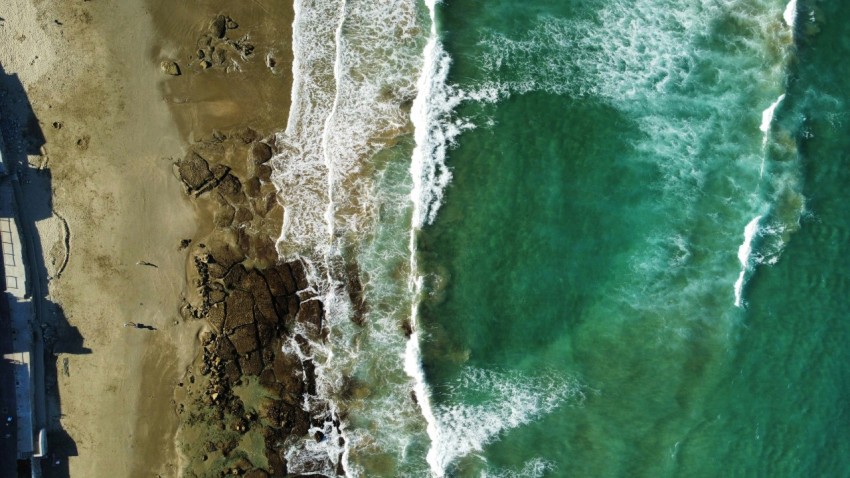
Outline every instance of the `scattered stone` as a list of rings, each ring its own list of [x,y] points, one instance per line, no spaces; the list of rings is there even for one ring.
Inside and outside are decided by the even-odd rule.
[[[249,144],[257,140],[259,134],[255,130],[249,127],[242,130],[237,134],[243,143]]]
[[[212,52],[211,56],[211,60],[214,64],[223,65],[226,60],[226,54],[224,50],[218,49]]]
[[[199,64],[202,70],[203,69],[207,69],[211,67],[212,65],[212,63],[210,61],[206,60],[202,60]]]
[[[77,140],[76,145],[81,151],[84,151],[88,149],[90,141],[90,136],[88,135],[84,135]]]
[[[60,130],[63,126],[63,123],[58,121],[52,123],[53,127],[58,130],[59,128]]]
[[[177,63],[173,61],[166,60],[161,62],[160,67],[163,73],[173,76],[179,76],[181,73],[180,69]]]
[[[190,239],[182,239],[178,248],[178,250],[183,250],[185,249],[191,244],[192,240]]]
[[[223,15],[217,15],[210,23],[209,31],[211,35],[215,38],[224,38],[226,33],[227,23],[227,18]]]
[[[233,20],[229,17],[227,17],[226,20],[226,25],[227,29],[234,29],[238,28],[238,24]]]

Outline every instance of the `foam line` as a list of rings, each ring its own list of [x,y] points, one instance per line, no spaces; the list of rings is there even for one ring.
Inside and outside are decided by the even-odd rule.
[[[734,285],[735,301],[735,306],[740,308],[743,304],[742,295],[743,288],[750,266],[752,251],[752,242],[759,229],[759,222],[763,216],[759,215],[754,218],[745,226],[744,233],[744,240],[738,250],[738,258],[741,265],[741,270],[739,276]]]
[[[793,29],[796,21],[798,8],[797,7],[797,0],[790,0],[785,9],[783,13],[783,17],[786,24]]]
[[[409,289],[413,297],[411,312],[411,326],[414,331],[408,341],[405,354],[405,371],[413,381],[413,390],[423,416],[427,424],[426,429],[433,450],[436,444],[442,442],[431,403],[430,394],[423,370],[418,330],[418,306],[422,291],[422,278],[419,274],[416,251],[416,238],[419,230],[426,222],[428,215],[428,205],[433,203],[434,174],[432,169],[425,167],[429,154],[434,152],[434,146],[430,137],[431,127],[429,120],[433,114],[429,110],[429,97],[436,79],[440,61],[435,12],[436,0],[425,0],[431,21],[430,35],[423,52],[423,68],[417,84],[418,91],[411,110],[411,119],[414,125],[414,137],[416,145],[412,154],[410,171],[412,179],[411,199],[413,204],[413,215],[409,239],[410,267]],[[426,459],[433,475],[440,477],[445,476],[445,471],[429,449]],[[448,67],[448,57],[444,54],[445,69]],[[427,179],[432,181],[428,185]]]

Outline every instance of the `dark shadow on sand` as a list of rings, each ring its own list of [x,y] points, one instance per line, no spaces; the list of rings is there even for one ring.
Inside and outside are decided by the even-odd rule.
[[[74,371],[69,369],[69,359],[62,355],[91,353],[78,329],[70,324],[60,306],[48,300],[48,272],[44,261],[45,257],[35,223],[52,216],[52,177],[49,169],[30,165],[27,155],[40,155],[45,142],[43,131],[23,86],[16,74],[8,74],[0,64],[0,129],[4,146],[2,150],[6,171],[15,184],[15,198],[20,206],[17,211],[28,277],[28,296],[33,299],[35,310],[33,329],[35,341],[43,343],[43,371],[35,370],[34,390],[43,392],[40,399],[44,405],[37,420],[47,431],[48,453],[41,461],[43,476],[47,478],[69,478],[68,456],[77,456],[77,443],[61,425],[62,410],[58,384],[59,373],[70,377]],[[0,473],[0,477],[5,478],[6,474]]]

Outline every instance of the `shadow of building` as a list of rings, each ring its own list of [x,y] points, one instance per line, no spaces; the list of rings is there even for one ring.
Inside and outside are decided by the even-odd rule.
[[[61,427],[62,412],[58,384],[59,373],[69,374],[67,358],[63,360],[58,354],[90,354],[78,329],[69,324],[61,308],[48,299],[48,275],[36,222],[52,217],[52,178],[49,170],[33,167],[27,158],[40,155],[45,142],[44,134],[20,79],[14,74],[7,74],[0,64],[0,194],[0,248],[3,254],[3,272],[0,276],[6,301],[0,300],[0,350],[3,356],[0,366],[0,410],[6,431],[0,431],[0,478],[32,476],[69,477],[68,457],[77,455],[76,441]]]

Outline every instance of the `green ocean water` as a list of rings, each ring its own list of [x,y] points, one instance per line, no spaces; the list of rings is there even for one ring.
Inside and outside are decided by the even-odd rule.
[[[435,421],[428,461],[449,476],[849,476],[847,323],[850,217],[845,212],[850,153],[848,112],[850,34],[845,23],[850,7],[840,1],[799,1],[793,30],[785,21],[786,3],[772,0],[675,2],[662,0],[514,1],[447,1],[437,7],[437,32],[451,63],[448,84],[452,93],[465,97],[446,119],[475,126],[458,135],[446,161],[453,175],[434,222],[419,231],[416,250],[425,280],[425,296],[419,307],[422,361]],[[774,118],[765,125],[763,112],[776,103]]]

